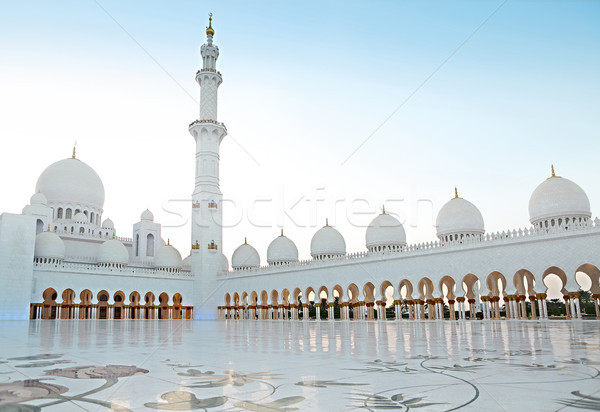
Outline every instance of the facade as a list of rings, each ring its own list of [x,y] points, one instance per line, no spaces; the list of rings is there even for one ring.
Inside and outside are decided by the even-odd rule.
[[[219,147],[228,130],[217,118],[218,89],[223,79],[216,66],[220,49],[213,43],[214,31],[210,20],[205,44],[201,47],[202,67],[195,75],[201,90],[199,117],[188,126],[196,143],[190,255],[183,260],[179,251],[161,238],[161,227],[147,208],[133,226],[131,238],[119,237],[111,219],[103,219],[104,187],[97,173],[74,154],[47,167],[37,180],[36,191],[21,214],[3,213],[0,217],[0,265],[1,271],[0,319],[80,319],[97,318],[126,319],[185,318],[206,319],[439,319],[473,319],[478,312],[485,319],[527,319],[548,318],[544,278],[555,274],[561,281],[567,317],[581,318],[576,272],[589,276],[597,317],[600,291],[600,219],[593,219],[587,194],[575,183],[553,173],[533,191],[529,206],[531,227],[486,234],[484,220],[476,206],[456,193],[439,212],[437,219],[437,240],[419,244],[408,244],[402,224],[385,210],[369,224],[365,236],[365,251],[348,253],[343,235],[326,221],[311,240],[311,260],[300,261],[296,244],[282,233],[267,248],[267,265],[261,266],[259,252],[246,241],[234,251],[230,264],[222,252],[222,195],[219,184]]]

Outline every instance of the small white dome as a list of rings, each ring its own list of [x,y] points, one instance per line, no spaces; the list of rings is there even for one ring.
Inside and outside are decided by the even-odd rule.
[[[311,241],[311,255],[313,258],[320,258],[328,256],[337,256],[346,254],[346,245],[343,236],[333,227],[329,226],[327,221],[326,226],[325,226],[316,232]]]
[[[154,216],[152,212],[149,210],[147,209],[141,214],[140,219],[143,221],[154,221]]]
[[[109,229],[114,230],[114,224],[113,222],[109,217],[102,222],[102,228],[105,229]]]
[[[100,264],[114,264],[127,265],[129,260],[129,255],[127,249],[119,240],[111,239],[104,242],[98,249],[97,258],[97,262]]]
[[[84,213],[80,212],[76,214],[75,215],[73,219],[75,223],[86,223],[88,222],[88,218]]]
[[[583,189],[571,180],[553,174],[554,175],[542,182],[533,192],[529,201],[529,209],[530,221],[533,225],[537,222],[555,218],[571,218],[580,217],[587,218],[591,217],[591,212],[589,200]]]
[[[232,256],[232,267],[237,270],[249,268],[255,268],[260,266],[260,257],[258,253],[254,247],[253,247],[246,242],[239,246],[234,252]]]
[[[156,253],[154,259],[154,264],[157,268],[176,269],[180,268],[182,265],[182,259],[181,255],[176,248],[169,244],[160,247]]]
[[[298,250],[294,242],[282,234],[273,240],[268,247],[267,252],[267,261],[269,265],[278,264],[284,264],[298,261]]]
[[[398,247],[406,245],[406,235],[402,224],[393,216],[384,212],[371,221],[366,232],[366,248],[385,247]]]
[[[47,205],[47,199],[42,193],[38,192],[31,196],[30,201],[30,205]]]
[[[189,255],[183,259],[182,263],[182,267],[191,268],[191,254]]]
[[[35,241],[34,257],[37,258],[64,259],[65,255],[65,247],[64,243],[60,237],[54,233],[50,232],[41,232],[36,236]]]
[[[229,262],[227,258],[224,254],[221,253],[221,267],[223,271],[229,271]]]
[[[457,196],[445,204],[439,211],[436,222],[437,230],[437,235],[440,239],[447,235],[481,235],[485,233],[483,218],[478,208],[470,202]]]
[[[77,203],[94,206],[100,210],[104,204],[105,193],[103,184],[99,176],[90,166],[76,158],[68,158],[63,160],[56,162],[47,167],[40,175],[36,184],[36,192],[40,192],[44,194],[48,201],[60,201]]]

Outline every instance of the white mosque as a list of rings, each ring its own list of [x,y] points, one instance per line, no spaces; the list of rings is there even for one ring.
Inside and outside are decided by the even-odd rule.
[[[416,244],[408,243],[402,224],[384,209],[365,231],[365,250],[348,254],[343,234],[327,223],[311,238],[311,260],[299,260],[297,245],[282,232],[267,248],[267,264],[261,266],[258,250],[245,242],[234,251],[230,264],[222,252],[222,194],[219,187],[219,147],[228,130],[217,119],[217,94],[223,76],[215,69],[220,50],[213,43],[214,30],[210,21],[205,44],[201,47],[202,65],[195,78],[201,89],[200,115],[188,128],[196,143],[196,172],[193,196],[191,246],[186,258],[161,237],[161,226],[146,209],[132,228],[132,237],[120,237],[111,219],[103,219],[105,187],[96,172],[74,154],[49,166],[40,175],[33,195],[21,214],[0,214],[0,319],[177,319],[181,318],[212,319],[345,320],[354,319],[441,320],[487,319],[547,319],[545,277],[555,275],[561,280],[567,318],[581,318],[576,272],[589,276],[597,315],[600,292],[600,219],[593,219],[587,194],[575,183],[554,173],[534,190],[529,201],[530,227],[488,234],[478,207],[456,194],[441,209],[437,217],[437,240]]]

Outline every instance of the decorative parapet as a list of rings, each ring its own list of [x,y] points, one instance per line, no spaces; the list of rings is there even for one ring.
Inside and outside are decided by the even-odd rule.
[[[275,266],[265,265],[254,268],[245,268],[240,270],[223,272],[221,276],[242,275],[256,273],[278,272],[299,267],[319,267],[336,265],[343,262],[359,260],[378,260],[389,259],[407,256],[424,255],[430,253],[450,251],[473,248],[486,247],[493,245],[506,244],[536,240],[567,235],[582,234],[586,232],[600,232],[600,219],[596,218],[592,221],[570,224],[567,229],[563,226],[555,226],[541,230],[532,227],[485,234],[480,238],[464,238],[459,240],[444,242],[439,241],[425,242],[403,246],[398,250],[387,250],[379,252],[371,252],[365,251],[345,254],[326,259],[310,259],[291,262],[284,266]]]
[[[77,233],[58,229],[52,232],[62,237],[68,237],[82,239],[108,240],[113,238],[105,236],[101,236],[97,233],[92,234],[90,233]],[[125,243],[132,243],[134,239],[126,237],[115,236],[115,239]]]
[[[162,271],[155,268],[143,267],[135,265],[130,265],[119,267],[102,267],[94,263],[80,262],[85,258],[76,258],[81,261],[73,261],[67,262],[65,261],[61,264],[44,263],[34,262],[33,266],[35,270],[43,270],[57,272],[64,272],[82,274],[86,274],[110,275],[115,274],[131,276],[152,277],[168,279],[179,278],[192,278],[193,276],[189,271],[171,272]]]

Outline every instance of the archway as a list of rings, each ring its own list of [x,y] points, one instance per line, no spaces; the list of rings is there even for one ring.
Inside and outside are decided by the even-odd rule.
[[[597,266],[590,264],[584,264],[579,267],[576,272],[576,280],[580,287],[580,296],[578,296],[582,309],[582,313],[587,315],[595,313],[596,319],[600,319],[600,271]]]
[[[56,319],[57,309],[57,302],[56,304],[57,292],[52,288],[48,288],[42,293],[43,300],[42,319]]]
[[[260,297],[261,303],[261,313],[260,318],[264,320],[268,319],[268,309],[269,305],[268,300],[268,294],[264,289],[261,293]]]
[[[108,301],[109,299],[109,295],[107,291],[103,290],[97,294],[98,305],[97,303],[97,310],[98,310],[97,314],[97,318],[100,319],[108,319],[109,317],[109,305]]]
[[[449,319],[454,320],[456,319],[456,313],[455,308],[456,296],[454,292],[456,291],[456,284],[454,279],[450,276],[446,275],[440,279],[439,286],[440,291],[442,296],[442,301],[441,305],[445,305],[444,302],[448,304]],[[445,319],[444,307],[442,306],[442,315]]]
[[[144,318],[147,319],[154,319],[156,310],[154,304],[155,300],[155,296],[152,292],[148,292],[145,294],[144,301],[145,302],[144,309]]]
[[[295,288],[293,294],[293,303],[294,307],[292,309],[294,319],[300,319],[300,318],[301,313],[304,319],[303,300],[303,296],[302,292],[300,288]]]
[[[80,294],[80,300],[79,319],[92,319],[92,307],[93,293],[88,289],[84,289]]]
[[[479,291],[479,281],[478,277],[471,273],[470,273],[463,277],[462,281],[462,285],[464,292],[463,302],[466,299],[468,303],[469,311],[469,319],[474,320],[476,317],[476,297]]]
[[[239,292],[235,292],[233,296],[234,314],[234,318],[236,319],[240,319],[240,295],[237,293]]]
[[[169,297],[167,293],[164,292],[159,295],[159,314],[158,318],[161,319],[169,319]]]
[[[500,306],[500,301],[502,300],[504,307],[505,314],[508,318],[510,315],[509,301],[506,295],[506,291],[507,281],[504,275],[498,271],[494,271],[487,276],[486,283],[489,293],[489,299],[491,307],[492,317],[496,319],[501,319],[502,312]]]
[[[154,319],[156,315],[155,299],[155,295],[151,292],[147,292],[144,297],[145,306],[144,311],[144,318],[147,319]]]
[[[344,293],[343,288],[339,285],[335,285],[332,292],[333,300],[333,319],[347,319],[348,316],[347,311],[347,305],[343,301],[343,297]]]
[[[75,317],[75,313],[74,300],[76,296],[75,292],[71,289],[65,289],[62,294],[62,301],[60,315],[60,319],[72,319]]]
[[[316,310],[315,303],[317,295],[312,287],[308,287],[305,292],[306,301],[304,304],[304,319],[311,319],[316,317]]]
[[[535,278],[529,270],[525,269],[520,269],[514,274],[513,281],[517,291],[517,298],[519,302],[517,306],[517,316],[521,319],[528,319],[529,317],[528,311],[531,315],[531,319],[537,319],[536,308],[536,293],[534,289],[535,283]]]
[[[176,292],[173,296],[173,301],[172,318],[175,319],[182,319],[182,298],[181,294],[177,293]]]
[[[410,320],[415,320],[415,303],[412,296],[413,291],[413,287],[411,282],[407,279],[403,279],[399,284],[398,289],[400,297],[401,302],[400,312],[399,316],[402,317],[405,312]]]
[[[117,291],[113,296],[114,303],[113,310],[113,319],[122,319],[125,317],[125,313],[124,306],[125,296],[123,292],[121,291]]]
[[[367,282],[363,288],[363,293],[366,310],[366,320],[374,320],[376,317],[375,308],[374,310],[375,300],[375,286],[371,282]]]
[[[141,299],[140,295],[137,291],[133,291],[135,292],[130,293],[129,299],[130,313],[130,319],[139,319],[140,315],[140,299]]]
[[[394,288],[392,282],[385,280],[380,286],[380,299],[377,303],[379,308],[380,318],[382,319],[395,318],[397,317],[397,313],[394,296]]]
[[[258,319],[258,295],[256,291],[252,291],[250,295],[250,301],[251,315],[252,319]]]
[[[419,298],[419,302],[420,319],[435,319],[435,304],[433,295],[434,289],[434,285],[432,281],[428,277],[424,277],[419,281],[418,286]]]
[[[272,319],[279,319],[280,315],[279,306],[279,294],[277,290],[273,289],[271,292],[271,305]]]

